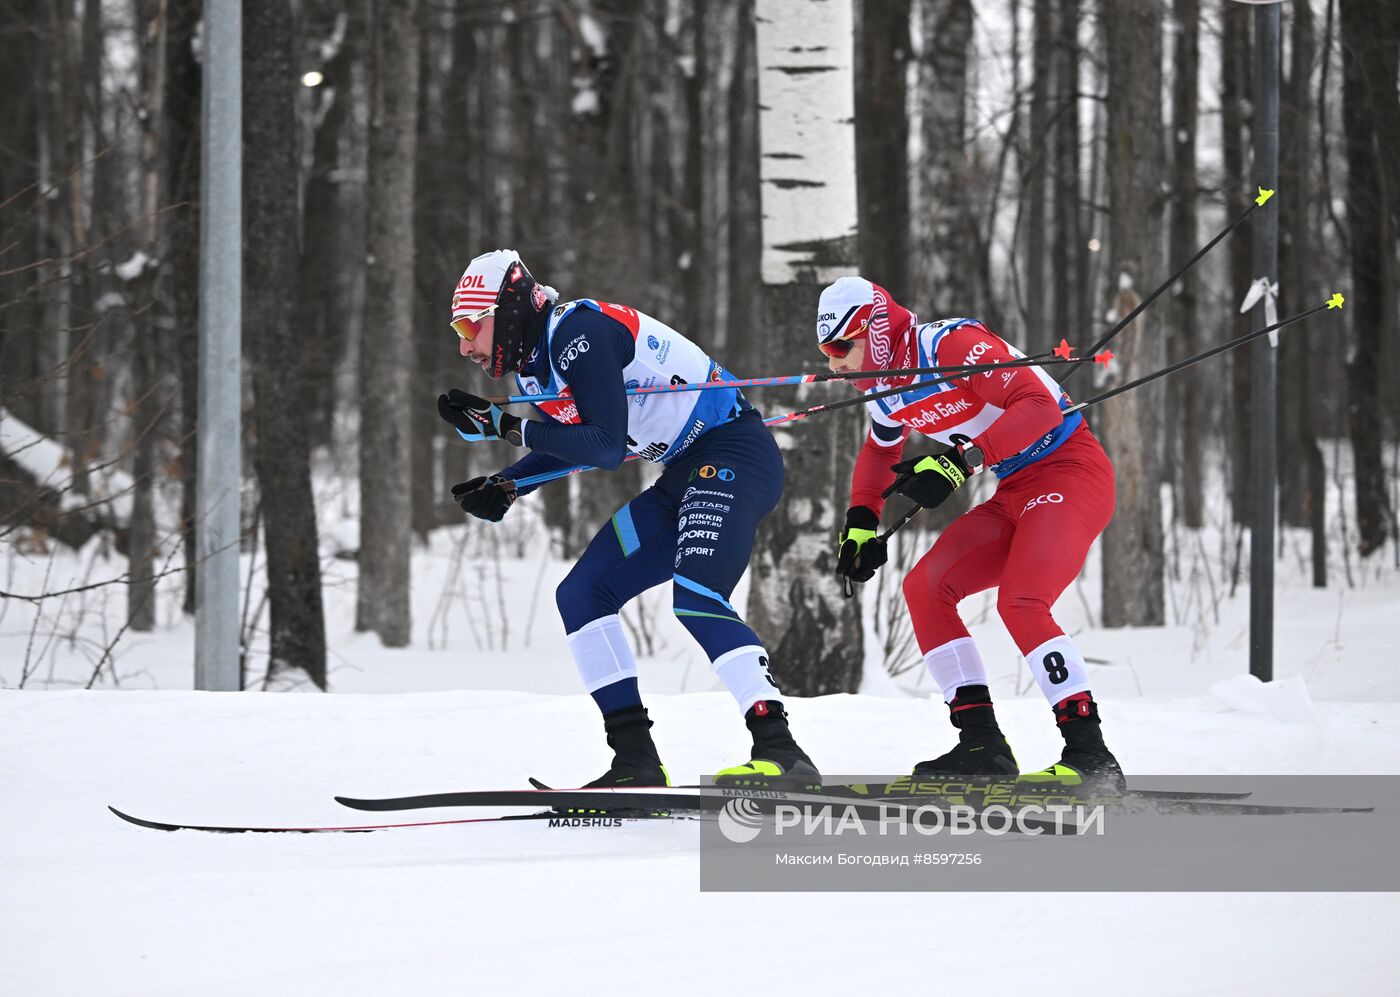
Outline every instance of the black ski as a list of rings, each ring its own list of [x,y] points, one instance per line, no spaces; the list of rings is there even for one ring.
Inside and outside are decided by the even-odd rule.
[[[109,806],[110,811],[123,820],[140,827],[163,831],[178,831],[182,830],[219,833],[364,833],[384,830],[456,825],[484,824],[514,821],[547,821],[549,827],[619,827],[636,820],[670,819],[679,820],[696,819],[697,815],[685,813],[652,814],[641,816],[585,816],[546,811],[536,813],[433,821],[334,826],[275,826],[201,825],[159,822],[133,816]]]
[[[508,790],[453,792],[380,799],[336,798],[338,802],[355,809],[378,812],[417,809],[485,806],[516,807],[543,805],[574,815],[596,815],[670,810],[700,813],[720,811],[731,799],[751,799],[762,811],[771,812],[780,803],[808,806],[850,806],[862,818],[883,819],[899,804],[913,809],[931,806],[946,811],[953,805],[968,805],[982,809],[964,798],[934,795],[893,797],[858,795],[813,794],[708,786],[700,793],[686,787],[659,787],[633,790],[613,788],[553,790]],[[1223,800],[1202,800],[1101,795],[1076,799],[1060,794],[1034,794],[1000,802],[1006,806],[1034,804],[1041,795],[1047,807],[1054,804],[1091,807],[1102,804],[1110,809],[1168,815],[1177,814],[1255,816],[1308,815],[1374,812],[1374,807],[1346,807],[1255,804]],[[1047,818],[1032,818],[1027,822],[1047,833],[1076,833],[1073,823]]]
[[[732,800],[748,800],[762,812],[772,812],[780,804],[814,807],[840,806],[852,809],[859,818],[886,819],[902,804],[911,815],[917,808],[935,807],[950,816],[948,807],[958,801],[936,798],[881,799],[863,795],[839,796],[752,788],[706,787],[703,792],[681,787],[657,787],[636,789],[608,788],[552,790],[497,790],[454,792],[374,799],[335,796],[335,800],[352,809],[377,812],[433,808],[470,807],[528,807],[542,805],[567,813],[581,815],[641,811],[688,811],[708,814],[722,810]],[[1026,816],[1024,826],[1049,834],[1076,834],[1075,823],[1058,816]],[[980,826],[983,819],[979,812],[976,818]]]
[[[822,785],[822,794],[839,798],[892,800],[909,799],[945,799],[951,796],[968,794],[948,792],[941,793],[925,791],[924,787],[939,783],[917,783],[907,776],[883,783],[848,784],[830,783]],[[1240,801],[1252,796],[1252,792],[1189,790],[1154,790],[1130,788],[1120,799],[1131,801]],[[1071,790],[1065,788],[1028,784],[1020,789],[1023,795],[1064,795]],[[666,788],[670,789],[699,791],[715,789],[713,785],[689,784]],[[552,790],[556,788],[530,776],[528,780],[536,790]],[[942,785],[945,790],[953,780],[945,780]],[[1015,785],[1014,781],[1007,781],[1007,785]]]
[[[1144,801],[1143,809],[1148,813],[1170,815],[1183,814],[1201,816],[1217,815],[1224,816],[1264,816],[1374,813],[1375,807],[1347,807],[1280,804],[1260,804],[1210,800],[1157,799]]]

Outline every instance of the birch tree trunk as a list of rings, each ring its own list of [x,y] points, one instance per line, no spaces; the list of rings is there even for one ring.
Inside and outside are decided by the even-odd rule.
[[[1139,302],[1143,282],[1162,272],[1163,144],[1161,102],[1162,0],[1102,0],[1107,69],[1107,165],[1109,197],[1109,250],[1118,289],[1111,310],[1122,316]],[[1114,398],[1098,421],[1100,436],[1116,468],[1117,510],[1103,536],[1103,621],[1105,626],[1162,625],[1165,619],[1163,539],[1160,492],[1165,385],[1160,381]],[[1124,331],[1109,386],[1131,380],[1166,365],[1165,335],[1149,310]]]
[[[857,215],[853,115],[851,0],[770,0],[757,7],[763,242],[761,335],[755,336],[750,363],[754,372],[812,365],[816,306],[822,285],[855,269]],[[761,528],[752,563],[748,619],[768,648],[774,676],[785,691],[801,696],[853,691],[859,686],[864,650],[859,603],[845,601],[832,574],[835,538],[845,513],[853,458],[860,441],[861,416],[825,415],[775,431],[787,464],[785,496]],[[775,414],[781,405],[818,403],[817,392],[802,391],[782,397],[764,395]]]
[[[367,240],[369,257],[365,317],[360,345],[360,468],[361,508],[356,630],[377,632],[386,647],[406,647],[411,639],[410,582],[411,529],[410,438],[412,420],[410,387],[415,358],[413,328],[414,227],[413,222],[418,73],[417,0],[371,0],[371,118],[369,159]]]

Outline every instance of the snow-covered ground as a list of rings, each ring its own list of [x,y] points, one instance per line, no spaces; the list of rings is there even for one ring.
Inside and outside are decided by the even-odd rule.
[[[1029,970],[1040,993],[1383,993],[1399,968],[1400,901],[1392,894],[700,894],[695,824],[654,823],[616,830],[477,825],[337,836],[227,836],[147,831],[117,821],[107,803],[155,819],[218,823],[354,823],[331,796],[522,786],[530,774],[563,786],[596,776],[608,759],[594,705],[578,689],[551,597],[566,567],[543,550],[526,503],[495,531],[472,526],[439,531],[414,557],[414,647],[394,652],[353,631],[354,563],[331,555],[353,541],[353,509],[322,493],[332,694],[191,693],[192,626],[178,615],[179,576],[163,580],[156,633],[118,635],[125,613],[120,585],[34,605],[10,598],[0,608],[0,994],[711,992],[736,986],[805,994],[894,985],[1020,990]],[[1278,573],[1277,683],[1262,689],[1247,680],[1247,588],[1229,589],[1233,537],[1219,530],[1174,537],[1169,627],[1128,631],[1099,628],[1096,562],[1056,609],[1090,658],[1109,740],[1131,773],[1398,772],[1400,764],[1400,576],[1390,550],[1366,564],[1336,562],[1330,590],[1308,587],[1298,537],[1285,533]],[[862,695],[790,701],[796,732],[826,771],[898,771],[948,745],[945,711],[916,667],[890,680],[872,666]],[[660,748],[677,782],[742,758],[747,744],[740,718],[673,618],[663,591],[631,625],[654,636],[640,666]],[[993,599],[979,595],[963,605],[990,665],[1003,723],[1024,765],[1046,765],[1059,748],[1046,708],[995,616]],[[31,593],[120,576],[125,566],[94,544],[78,554],[6,549],[0,589]],[[250,672],[256,685],[266,665],[254,578]]]
[[[711,993],[737,987],[784,993],[860,992],[894,983],[1009,993],[1031,972],[1040,993],[1381,993],[1400,965],[1393,941],[1400,905],[1394,894],[700,894],[695,825],[659,823],[598,830],[478,825],[347,835],[224,836],[148,831],[119,822],[104,809],[108,802],[156,819],[354,823],[330,796],[522,784],[529,773],[566,782],[594,774],[604,760],[592,705],[584,698],[490,691],[322,696],[164,692],[8,692],[0,693],[0,941],[4,994],[373,993]],[[1400,704],[1318,704],[1318,726],[1288,725],[1199,703],[1121,701],[1110,709],[1113,738],[1123,755],[1161,769],[1383,770],[1394,756]],[[804,740],[823,764],[877,768],[922,757],[945,735],[931,703],[913,699],[837,696],[793,704]],[[689,778],[743,753],[742,730],[725,695],[707,694],[652,697],[659,743],[677,778]],[[1025,757],[1049,758],[1054,745],[1039,703],[1026,699],[1006,704],[1007,726]]]

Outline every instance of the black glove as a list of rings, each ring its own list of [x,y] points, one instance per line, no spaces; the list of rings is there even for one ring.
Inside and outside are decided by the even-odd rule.
[[[867,582],[872,578],[876,570],[888,561],[887,543],[877,537],[879,521],[875,513],[865,506],[855,506],[847,510],[845,527],[838,540],[838,555],[835,573],[842,581],[844,594],[849,598],[854,592],[852,582]]]
[[[493,439],[501,439],[516,446],[523,446],[522,419],[504,411],[498,406],[481,397],[456,389],[452,389],[446,394],[440,395],[437,403],[440,416],[455,427],[462,437],[471,442]]]
[[[934,508],[944,501],[971,476],[972,472],[958,448],[952,446],[940,454],[901,461],[891,467],[897,478],[882,494],[886,498],[897,492],[911,499],[925,508]]]
[[[514,481],[496,474],[489,477],[481,476],[453,486],[452,491],[453,497],[465,512],[478,518],[492,522],[499,522],[517,498],[517,489]]]

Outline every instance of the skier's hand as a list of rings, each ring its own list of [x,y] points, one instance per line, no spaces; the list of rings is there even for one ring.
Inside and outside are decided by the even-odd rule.
[[[451,494],[465,512],[478,518],[492,522],[499,522],[517,498],[517,489],[514,481],[496,474],[489,477],[481,476],[453,486]]]
[[[847,510],[845,528],[838,539],[838,553],[835,574],[841,579],[844,593],[849,598],[853,593],[853,582],[867,582],[873,577],[876,570],[888,561],[887,544],[877,536],[878,518],[872,510],[864,506],[855,506]]]
[[[955,446],[940,454],[905,460],[891,466],[897,478],[882,494],[886,498],[895,493],[906,496],[925,508],[934,508],[944,501],[971,476],[972,472]]]
[[[507,412],[483,398],[457,389],[451,389],[448,393],[440,395],[437,403],[440,416],[455,427],[461,437],[471,443],[491,439],[501,439],[516,446],[523,446],[522,419]]]

